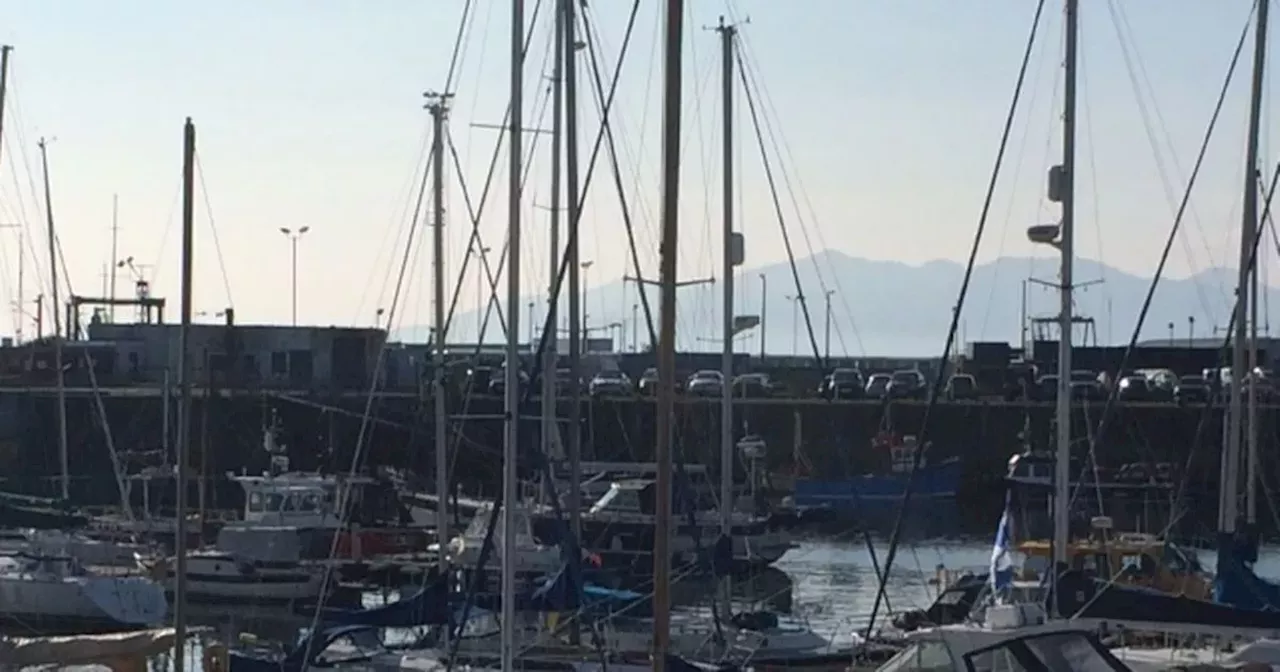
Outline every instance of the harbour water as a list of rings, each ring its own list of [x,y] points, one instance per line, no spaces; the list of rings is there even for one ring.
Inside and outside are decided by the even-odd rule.
[[[750,604],[775,609],[805,622],[819,634],[838,643],[849,643],[856,633],[866,628],[876,594],[878,565],[882,567],[888,552],[888,542],[879,539],[873,543],[875,561],[864,542],[812,540],[802,542],[775,565],[778,572],[768,573],[735,590],[736,609]],[[884,623],[890,613],[929,606],[939,589],[935,581],[939,565],[952,570],[971,569],[980,571],[990,562],[991,541],[979,539],[941,539],[904,542],[898,550],[886,589],[887,604],[882,604],[876,623]],[[194,620],[212,629],[216,638],[233,643],[278,644],[294,640],[310,621],[305,615],[275,609],[248,607],[192,607]],[[1258,575],[1271,579],[1280,578],[1280,547],[1272,546],[1263,548],[1258,564]],[[696,586],[684,586],[673,592],[682,609],[704,610],[694,602],[706,603],[707,592]],[[186,669],[202,670],[201,652],[197,643],[192,643]],[[159,672],[170,670],[173,666],[166,655],[150,661],[149,669]],[[1203,566],[1213,568],[1213,551],[1198,550]],[[367,595],[367,603],[376,604],[384,598],[380,595]],[[81,667],[67,669],[96,670],[107,668]]]

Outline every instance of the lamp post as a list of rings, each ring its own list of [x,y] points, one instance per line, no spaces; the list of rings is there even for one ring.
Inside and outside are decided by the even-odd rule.
[[[792,304],[792,326],[793,324],[791,348],[793,357],[797,354],[798,340],[799,310],[799,295],[786,295],[784,298]]]
[[[587,272],[594,262],[590,260],[580,262],[580,266],[582,270],[581,276],[582,284],[582,297],[581,301],[582,307],[582,330],[583,338],[589,338],[587,301],[588,287],[588,276]]]
[[[765,273],[760,273],[759,276],[761,288],[760,303],[760,321],[759,325],[760,333],[760,357],[763,362],[766,351],[766,323],[767,301],[767,282]]]
[[[491,247],[480,247],[473,245],[468,251],[476,259],[476,285],[477,289],[476,304],[476,344],[482,344],[484,340],[482,332],[484,325],[484,310],[486,294],[483,287],[485,274],[484,269],[484,256],[491,251]]]
[[[287,227],[281,227],[280,231],[289,239],[291,247],[291,287],[292,325],[296,327],[297,323],[297,258],[298,240],[310,230],[309,226],[302,226],[295,230]]]
[[[825,305],[824,365],[829,367],[830,353],[831,319],[832,315],[831,298],[835,293],[834,289],[825,291],[824,297]]]

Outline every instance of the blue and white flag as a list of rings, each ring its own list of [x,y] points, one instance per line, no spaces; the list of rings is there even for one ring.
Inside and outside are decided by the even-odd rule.
[[[1011,493],[1007,493],[1005,508],[999,523],[993,547],[989,572],[993,590],[998,592],[1012,584],[1014,573],[1011,548],[1013,541],[1013,517]]]

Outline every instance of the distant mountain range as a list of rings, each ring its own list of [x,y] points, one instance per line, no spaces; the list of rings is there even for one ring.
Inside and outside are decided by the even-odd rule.
[[[923,357],[940,355],[965,268],[960,263],[942,260],[915,265],[853,257],[837,251],[827,251],[796,262],[796,274],[804,291],[813,337],[812,341],[797,302],[790,298],[798,293],[790,264],[782,263],[741,271],[735,292],[738,315],[760,315],[761,275],[768,289],[763,328],[767,353],[811,355],[824,347],[824,292],[834,290],[831,300],[831,351],[833,355]],[[1020,342],[1023,282],[1028,278],[1057,283],[1056,258],[1003,257],[975,268],[962,315],[959,340]],[[1211,337],[1229,318],[1236,271],[1210,268],[1189,278],[1161,280],[1140,336],[1145,340],[1169,340],[1171,323],[1175,341],[1185,343],[1193,327],[1196,338]],[[1094,318],[1097,343],[1127,343],[1151,281],[1084,258],[1075,263],[1075,312]],[[637,334],[641,349],[649,342],[642,311],[631,308],[638,302],[634,284],[616,281],[600,284],[594,271],[586,300],[589,326],[618,324],[610,330],[593,330],[593,337],[613,335],[629,350],[633,342],[633,311],[639,317]],[[704,283],[679,289],[678,338],[681,351],[719,351],[721,286]],[[1026,288],[1030,315],[1037,317],[1057,314],[1057,290],[1031,282]],[[475,343],[476,314],[458,313],[449,341]],[[759,352],[761,328],[745,330],[737,339],[739,351]],[[410,342],[427,340],[428,327],[414,326],[398,330],[392,338]],[[1280,310],[1280,292],[1269,287],[1260,301],[1260,317],[1272,303]],[[521,300],[521,336],[527,337],[529,297]],[[485,341],[495,343],[502,339],[496,320],[491,319]],[[647,290],[656,326],[658,305],[657,287]],[[546,313],[540,300],[535,310],[540,321]],[[562,327],[567,304],[561,300]]]

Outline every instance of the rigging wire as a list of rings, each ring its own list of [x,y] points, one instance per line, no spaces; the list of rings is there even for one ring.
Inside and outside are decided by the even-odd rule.
[[[605,112],[608,108],[600,72],[596,38],[592,20],[584,6],[582,14],[585,42],[587,46],[592,88],[597,107],[601,112],[601,124],[607,144],[608,156],[615,189],[619,200],[633,270],[637,280],[639,300],[642,307],[647,330],[651,343],[658,342],[651,305],[645,289],[632,218],[620,167],[612,127]],[[624,54],[637,18],[640,2],[636,0],[632,6],[622,47]],[[611,101],[625,58],[619,58],[613,74],[613,86],[608,93]]]
[[[487,329],[489,316],[496,298],[497,284],[505,260],[508,243],[504,240],[497,273],[491,269],[479,230],[479,222],[491,189],[511,113],[511,102],[507,103],[502,120],[482,189],[478,205],[473,209],[463,177],[463,168],[451,133],[446,133],[447,144],[453,161],[468,212],[471,218],[472,229],[468,241],[467,250],[478,250],[480,261],[486,276],[489,295],[482,320],[481,333]],[[446,335],[455,315],[467,268],[473,255],[468,254],[463,257],[445,323]],[[539,0],[534,5],[521,53],[522,63],[527,56],[543,2]],[[547,68],[547,54],[554,53],[554,48],[549,48],[544,57],[540,71],[545,73]],[[506,321],[499,310],[498,317],[502,333],[507,333]],[[535,134],[530,149],[531,153],[540,134]],[[527,170],[521,185],[529,177]],[[547,105],[544,99],[543,109]]]
[[[212,234],[215,251],[224,286],[229,308],[234,306],[230,282],[217,228],[208,193],[205,177],[205,173],[198,152],[194,158],[200,185],[200,190],[204,203],[206,214]]]
[[[996,187],[1016,116],[1044,7],[1045,1],[1039,0],[1032,22],[1002,133],[975,234],[943,351],[942,360],[950,352],[955,338],[963,306],[994,197]],[[908,474],[899,511],[894,523],[885,560],[883,576],[880,580],[864,639],[869,641],[880,606],[885,597],[887,582],[900,541],[902,528],[914,489],[915,480],[924,456],[928,451],[929,444],[926,440],[931,412],[938,398],[946,368],[940,366],[935,374],[921,422],[919,448],[913,455],[911,469]]]
[[[739,66],[738,73],[743,86],[751,120],[769,188],[773,207],[781,232],[793,281],[795,285],[808,336],[816,361],[825,361],[820,353],[809,309],[798,271],[793,249],[778,195],[776,182],[766,148],[754,97],[745,72],[746,66],[739,51],[735,55]]]
[[[777,158],[779,171],[806,246],[810,253],[818,283],[824,294],[828,291],[828,285],[817,256],[801,206],[802,201],[821,249],[829,249],[821,226],[817,225],[817,211],[802,181],[793,179],[791,167],[796,163],[792,149],[783,132],[775,127],[773,120],[779,116],[771,97],[763,86],[745,34],[740,34],[741,39],[737,42],[739,63],[744,83],[750,81],[748,97],[753,90],[761,104],[763,125],[774,154]],[[846,292],[839,273],[828,267],[827,272],[835,286],[855,343],[859,351],[865,355],[866,351],[849,302],[851,294]],[[842,351],[849,352],[839,323],[833,324]]]
[[[1205,158],[1250,30],[1253,12],[1250,16],[1240,36],[1231,59],[1211,116],[1205,131],[1185,189],[1140,310],[1134,327],[1117,371],[1125,371],[1137,347],[1138,341],[1174,243],[1178,236],[1191,200],[1192,192],[1197,181]],[[1100,440],[1105,437],[1107,427],[1113,416],[1118,399],[1119,385],[1112,385],[1103,409],[1094,437]],[[1090,452],[1095,453],[1096,441],[1090,441]]]

